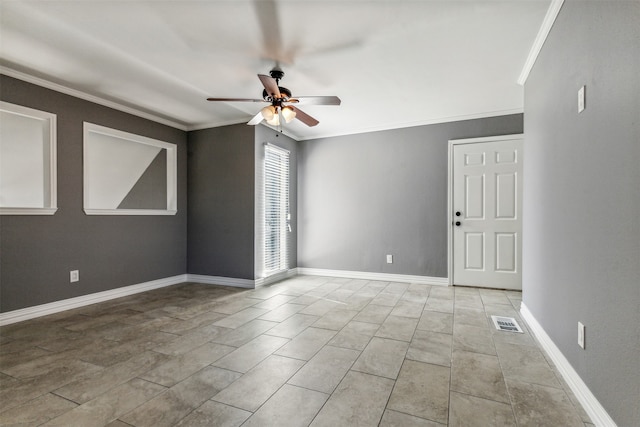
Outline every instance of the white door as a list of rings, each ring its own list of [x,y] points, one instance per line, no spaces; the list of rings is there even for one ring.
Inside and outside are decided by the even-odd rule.
[[[522,135],[451,141],[452,154],[452,193],[451,198],[453,270],[453,285],[461,285],[521,290],[522,246],[522,152],[523,140]]]

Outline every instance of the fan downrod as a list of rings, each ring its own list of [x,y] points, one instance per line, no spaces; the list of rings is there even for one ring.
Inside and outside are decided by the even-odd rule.
[[[276,80],[277,84],[283,78],[285,74],[284,71],[277,66],[276,66],[269,72],[271,77]]]

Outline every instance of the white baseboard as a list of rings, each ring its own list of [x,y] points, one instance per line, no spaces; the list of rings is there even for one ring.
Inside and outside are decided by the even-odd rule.
[[[279,273],[274,274],[265,278],[260,278],[255,280],[255,287],[264,286],[295,276],[299,273],[297,268],[293,268]]]
[[[224,277],[193,274],[186,274],[187,281],[192,282],[206,284],[227,286],[251,289],[261,286],[267,285],[297,275],[297,268],[292,269],[263,278],[253,279],[245,279]]]
[[[305,275],[336,277],[393,282],[397,282],[444,286],[449,286],[448,278],[396,274],[384,273],[364,272],[340,270],[333,270],[309,268],[297,267],[298,274]]]
[[[551,359],[562,376],[595,425],[599,427],[616,427],[615,423],[587,386],[562,353],[544,330],[523,302],[522,302],[520,313],[538,340],[545,351]]]
[[[255,288],[255,280],[251,279],[232,278],[219,276],[213,276],[193,274],[186,274],[186,281],[204,284],[218,285],[251,289]]]
[[[0,313],[0,326],[6,325],[59,312],[93,304],[117,298],[147,291],[185,282],[187,275],[179,275],[171,277],[165,278],[128,286],[58,301],[3,313]]]

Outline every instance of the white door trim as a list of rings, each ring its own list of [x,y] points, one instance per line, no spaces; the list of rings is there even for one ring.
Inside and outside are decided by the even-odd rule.
[[[506,135],[485,137],[448,140],[448,168],[447,191],[447,235],[448,273],[448,282],[449,286],[453,286],[453,221],[452,223],[453,214],[453,149],[455,145],[476,143],[494,141],[498,141],[524,138],[524,134],[512,134]]]

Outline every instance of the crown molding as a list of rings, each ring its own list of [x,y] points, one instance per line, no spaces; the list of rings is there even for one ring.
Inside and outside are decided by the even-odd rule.
[[[542,48],[555,21],[564,2],[564,0],[552,0],[550,4],[542,24],[534,41],[517,82],[519,85],[524,85]]]
[[[38,77],[10,68],[6,66],[0,65],[0,73],[8,76],[49,89],[104,106],[111,108],[149,120],[175,128],[185,131],[189,130],[185,124],[174,121],[146,112],[134,108],[75,89]]]

